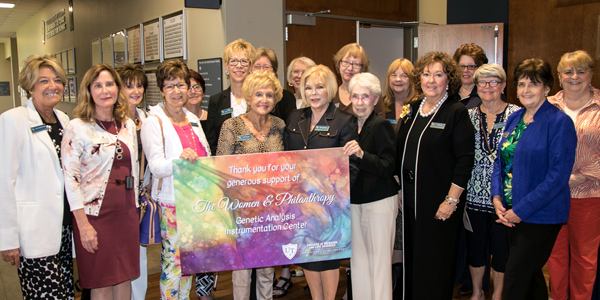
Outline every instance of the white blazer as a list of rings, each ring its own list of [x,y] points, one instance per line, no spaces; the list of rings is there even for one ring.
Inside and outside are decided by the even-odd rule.
[[[162,103],[150,108],[149,116],[143,123],[141,133],[142,144],[148,161],[148,165],[152,174],[152,199],[158,199],[159,203],[173,206],[175,203],[174,194],[172,161],[179,158],[183,150],[182,144],[176,131],[169,119],[164,112],[162,108]],[[201,144],[205,149],[207,156],[210,156],[210,148],[202,128],[198,119],[195,115],[184,108],[183,111],[190,122],[195,124],[192,128],[198,137]],[[160,126],[157,117],[162,121],[165,143],[164,149]],[[160,194],[158,194],[158,180],[163,177],[162,188]]]
[[[2,212],[0,219],[0,250],[20,249],[21,255],[26,258],[39,258],[57,254],[60,248],[64,207],[64,181],[63,174],[55,147],[45,128],[35,132],[34,128],[44,125],[30,98],[23,106],[12,109],[0,115],[0,140],[3,144],[0,148],[0,205]],[[66,114],[57,110],[53,110],[64,129],[70,120]]]

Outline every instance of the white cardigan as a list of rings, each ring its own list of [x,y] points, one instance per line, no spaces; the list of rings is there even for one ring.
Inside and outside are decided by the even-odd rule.
[[[148,161],[148,165],[152,174],[152,197],[161,203],[171,206],[175,204],[174,194],[172,161],[179,158],[183,150],[182,144],[176,131],[169,119],[164,112],[161,103],[150,108],[149,116],[143,123],[141,133],[142,145]],[[210,156],[210,148],[197,116],[183,108],[183,110],[186,115],[189,122],[197,124],[191,127],[198,137],[208,156]],[[161,119],[163,128],[165,143],[164,149],[163,144],[160,125],[157,118]],[[158,194],[158,182],[161,177],[163,179],[160,194]]]
[[[20,249],[21,255],[26,258],[39,258],[57,254],[60,248],[64,207],[64,178],[54,144],[49,136],[42,121],[30,98],[23,106],[12,109],[0,115],[0,140],[3,144],[0,148],[0,205],[2,212],[0,219],[0,251]],[[68,116],[61,111],[53,110],[63,128],[67,127],[69,120]],[[33,132],[37,126],[44,126],[41,130]]]
[[[62,142],[61,153],[65,178],[65,186],[71,211],[83,208],[87,215],[98,216],[100,212],[115,154],[117,136],[107,132],[95,122],[84,122],[77,117],[71,121],[65,131]],[[138,195],[139,173],[136,128],[135,123],[128,117],[118,134],[118,139],[123,142],[129,150],[132,169],[131,174],[134,178],[135,202],[136,208],[138,204]]]

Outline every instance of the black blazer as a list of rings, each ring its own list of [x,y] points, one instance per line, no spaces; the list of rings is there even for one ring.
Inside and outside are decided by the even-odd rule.
[[[216,154],[218,140],[223,123],[232,116],[232,111],[227,112],[223,110],[231,109],[231,99],[230,97],[231,91],[230,87],[225,90],[217,94],[211,96],[209,100],[207,121],[203,123],[203,129],[210,147],[211,153]]]
[[[336,108],[334,104],[330,103],[325,113],[316,126],[326,126],[328,130],[318,131],[316,130],[310,131],[310,127],[312,112],[310,107],[305,108],[292,111],[289,117],[284,134],[284,142],[285,150],[291,151],[296,150],[342,147],[348,142],[352,140],[358,140],[357,124],[357,120],[355,116],[344,112]],[[357,163],[359,159],[355,156],[351,156],[349,169],[350,173],[351,185],[355,182],[358,172]]]
[[[351,204],[364,204],[380,200],[397,194],[399,189],[399,185],[393,177],[395,169],[396,151],[396,144],[394,127],[389,121],[372,112],[365,122],[359,135],[359,144],[364,153],[363,158],[358,160],[359,173],[355,183],[351,189]]]
[[[283,92],[282,99],[278,102],[273,111],[272,114],[280,118],[285,122],[287,122],[288,118],[292,111],[296,109],[296,99],[294,95],[290,92],[284,89]]]

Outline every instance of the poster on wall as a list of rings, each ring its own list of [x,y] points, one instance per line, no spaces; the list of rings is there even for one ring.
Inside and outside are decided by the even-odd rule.
[[[144,56],[144,61],[147,62],[160,61],[160,32],[159,19],[157,19],[143,24],[143,34]]]
[[[147,108],[148,108],[157,104],[162,101],[162,97],[160,91],[157,86],[157,84],[156,75],[154,71],[147,71],[146,74],[148,83],[148,87],[145,91],[145,96]]]
[[[91,41],[91,57],[92,61],[91,64],[94,65],[98,64],[102,62],[101,55],[100,43],[100,39],[96,39]]]
[[[186,274],[254,268],[338,259],[350,258],[350,186],[348,156],[344,155],[342,147],[325,149],[208,157],[199,158],[194,164],[182,159],[173,160],[173,178],[177,216],[177,230],[182,271]]]
[[[165,60],[167,59],[180,57],[185,59],[185,44],[186,46],[185,40],[186,36],[185,23],[183,11],[181,11],[169,16],[163,17],[163,45],[164,43],[163,52],[163,56]]]
[[[126,54],[126,49],[124,31],[120,31],[112,35],[113,37],[113,54],[114,66],[115,68],[120,66],[126,62],[125,58]]]
[[[213,58],[209,59],[201,59],[197,61],[197,67],[198,73],[202,76],[205,81],[206,90],[204,91],[204,95],[201,106],[204,110],[208,110],[208,104],[210,96],[220,93],[222,90],[222,58]]]
[[[128,60],[129,63],[142,63],[142,54],[141,47],[142,49],[140,30],[141,27],[139,25],[127,29],[126,31],[127,39],[126,37],[127,42]]]
[[[77,101],[77,78],[73,77],[69,77],[71,78],[67,78],[67,84],[69,88],[69,102],[76,103]]]
[[[63,97],[62,101],[65,102],[70,102],[70,98],[69,85],[67,81],[67,84],[64,85]]]
[[[76,74],[76,63],[75,52],[75,48],[72,48],[67,50],[67,60],[68,60],[66,72],[69,76],[70,75]]]
[[[113,56],[113,51],[112,36],[106,36],[101,39],[102,60],[102,63],[107,64],[114,67]]]
[[[60,52],[61,57],[61,61],[63,69],[66,71],[68,68],[68,57],[66,49],[65,51]]]

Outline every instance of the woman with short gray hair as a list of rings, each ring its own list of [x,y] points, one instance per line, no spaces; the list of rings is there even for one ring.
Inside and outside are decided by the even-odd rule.
[[[390,270],[395,234],[395,224],[398,208],[398,195],[399,185],[393,177],[395,169],[395,132],[392,124],[374,112],[375,106],[381,98],[381,86],[379,80],[372,73],[361,73],[353,76],[349,83],[349,89],[353,112],[358,117],[358,125],[359,141],[352,140],[345,144],[344,150],[347,155],[357,156],[359,172],[356,180],[351,189],[351,246],[352,250],[351,263],[353,271],[352,281],[354,287],[361,287],[352,290],[354,299],[392,299],[392,279],[390,275]]]

